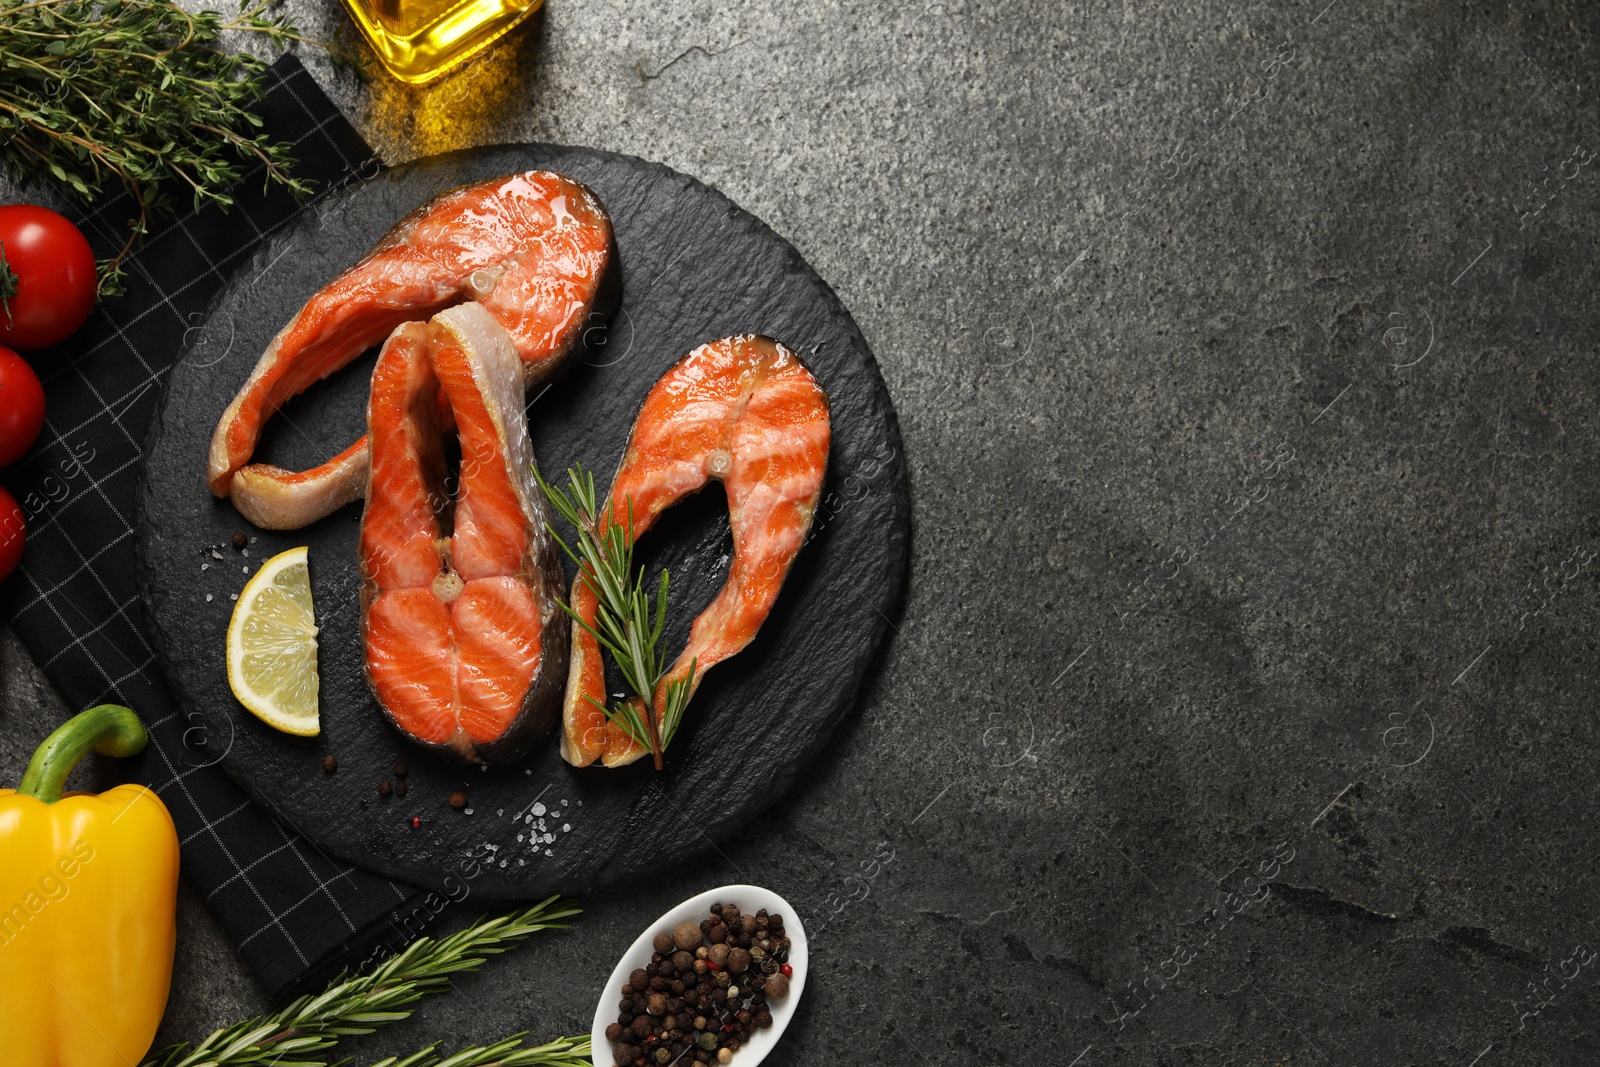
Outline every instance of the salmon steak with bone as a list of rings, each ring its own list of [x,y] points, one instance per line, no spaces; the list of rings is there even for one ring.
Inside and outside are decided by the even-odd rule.
[[[423,320],[459,302],[477,303],[508,333],[520,363],[520,383],[525,390],[549,381],[568,366],[596,312],[613,286],[615,253],[611,222],[597,198],[583,185],[551,171],[527,171],[466,186],[438,195],[405,217],[360,261],[315,293],[269,344],[246,382],[221,416],[212,438],[206,474],[209,489],[262,529],[300,529],[361,497],[367,489],[368,446],[364,437],[334,457],[304,472],[251,461],[267,420],[289,400],[386,340],[401,323]]]
[[[511,337],[481,304],[465,303],[396,329],[382,349],[373,377],[369,408],[370,466],[359,540],[363,642],[367,683],[384,713],[401,732],[444,757],[462,762],[505,763],[519,758],[557,723],[567,664],[568,619],[557,604],[564,581],[544,499],[534,477],[534,461],[525,423],[521,366]],[[442,392],[452,410],[461,454],[458,474],[448,476],[438,398]]]

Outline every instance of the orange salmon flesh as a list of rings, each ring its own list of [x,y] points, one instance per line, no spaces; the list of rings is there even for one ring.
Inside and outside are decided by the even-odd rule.
[[[556,602],[563,581],[542,496],[533,477],[517,352],[506,330],[479,304],[465,304],[437,314],[430,323],[405,323],[387,341],[375,368],[369,405],[370,472],[359,543],[363,583],[363,632],[367,678],[374,697],[397,728],[424,745],[466,762],[504,762],[517,758],[554,726],[566,663],[567,620]],[[442,392],[452,412],[462,455],[452,497],[443,448],[444,432],[436,397]]]
[[[307,525],[364,495],[368,446],[361,440],[327,462],[302,473],[250,461],[266,421],[289,399],[339,370],[401,326],[465,301],[480,304],[508,333],[521,362],[524,388],[546,380],[566,365],[590,323],[613,260],[612,227],[603,207],[586,187],[553,172],[529,171],[462,187],[434,198],[399,222],[364,259],[319,290],[271,342],[214,430],[207,467],[208,486],[217,497],[230,497],[241,514],[265,529],[291,529]]]
[[[764,336],[739,335],[700,346],[674,365],[650,391],[636,422],[602,513],[618,524],[627,524],[630,504],[635,539],[649,529],[664,510],[717,479],[727,493],[734,548],[725,585],[692,625],[690,640],[651,695],[658,723],[664,712],[667,685],[692,673],[691,693],[711,667],[746,648],[770,613],[792,562],[805,542],[821,493],[831,438],[828,398],[794,351]],[[562,734],[562,756],[576,767],[600,761],[610,768],[630,763],[648,752],[590,702],[607,700],[600,646],[585,629],[573,625]],[[597,612],[597,600],[580,573],[571,592],[573,610],[592,626]]]

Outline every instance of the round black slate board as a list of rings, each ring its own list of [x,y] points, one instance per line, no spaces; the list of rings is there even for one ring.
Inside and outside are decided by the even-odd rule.
[[[584,890],[696,854],[779,799],[848,713],[904,589],[909,531],[906,473],[896,419],[877,366],[847,311],[787,242],[715,191],[668,168],[613,154],[543,144],[468,150],[419,161],[333,196],[263,250],[217,298],[204,325],[188,334],[149,440],[138,522],[142,589],[166,675],[187,712],[210,719],[197,761],[218,760],[252,795],[326,851],[365,867],[426,886],[510,899]],[[773,614],[747,651],[709,672],[661,774],[645,760],[623,770],[573,769],[560,760],[554,736],[517,765],[484,771],[445,764],[408,743],[383,720],[362,679],[355,549],[359,504],[302,531],[259,532],[204,488],[204,457],[215,422],[271,337],[312,292],[356,260],[402,215],[447,188],[535,166],[563,172],[591,186],[612,214],[623,272],[621,303],[574,370],[529,406],[534,453],[548,477],[579,461],[608,484],[639,406],[660,373],[697,344],[736,332],[769,333],[802,353],[831,399],[834,437],[822,508]],[[262,559],[308,544],[320,635],[322,735],[298,740],[263,726],[233,699],[225,679],[224,637],[235,594]],[[690,622],[721,586],[731,545],[725,499],[716,485],[672,511],[640,548],[647,564],[672,568],[669,649],[681,648]],[[332,455],[363,429],[372,355],[300,397],[275,419],[256,457],[298,470]],[[376,788],[400,760],[408,765],[408,796],[381,799]],[[254,536],[245,560],[226,543],[236,530]],[[453,789],[468,791],[470,816],[447,806]],[[321,770],[329,753],[339,758],[336,774]]]

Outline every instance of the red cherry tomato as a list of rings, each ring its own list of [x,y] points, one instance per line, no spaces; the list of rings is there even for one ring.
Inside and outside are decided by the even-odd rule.
[[[10,575],[21,559],[25,542],[26,522],[24,512],[7,490],[0,486],[0,581]]]
[[[45,416],[45,397],[40,381],[31,367],[24,359],[8,349],[0,347],[0,466],[8,465],[23,455],[39,435]]]
[[[42,349],[62,342],[82,325],[93,308],[98,278],[93,254],[82,232],[66,218],[48,209],[32,205],[0,206],[0,250],[5,264],[0,269],[0,343],[22,350]]]

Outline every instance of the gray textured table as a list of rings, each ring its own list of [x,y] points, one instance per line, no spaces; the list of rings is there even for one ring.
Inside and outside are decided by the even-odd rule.
[[[1593,83],[1600,9],[1493,3],[1111,5],[585,3],[551,0],[547,14],[466,71],[428,90],[338,84],[315,54],[306,61],[387,160],[500,140],[549,139],[639,154],[710,181],[791,239],[851,308],[878,355],[902,419],[915,499],[912,592],[879,675],[813,781],[698,867],[594,899],[579,928],[521,951],[360,1048],[361,1062],[425,1043],[582,1031],[615,953],[646,920],[701,886],[747,878],[778,888],[819,927],[812,980],[781,1064],[1571,1064],[1595,1061],[1600,932],[1592,864],[1600,537],[1593,289],[1600,136]],[[186,893],[168,1039],[198,1035],[263,1003],[199,903]],[[10,638],[0,646],[0,780],[21,774],[25,743],[62,711]],[[328,0],[289,0],[313,36],[343,19]]]

